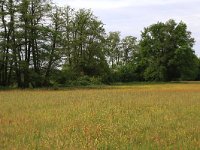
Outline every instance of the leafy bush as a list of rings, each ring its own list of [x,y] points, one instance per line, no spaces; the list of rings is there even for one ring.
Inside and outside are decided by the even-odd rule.
[[[94,85],[98,85],[102,84],[101,78],[95,77],[84,76],[77,78],[77,80],[70,81],[70,85],[73,86],[85,86]]]

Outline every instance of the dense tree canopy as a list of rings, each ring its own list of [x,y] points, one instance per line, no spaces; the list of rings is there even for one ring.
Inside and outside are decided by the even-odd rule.
[[[103,82],[105,83],[123,81],[121,82],[140,81],[161,81],[184,80],[194,80],[200,77],[199,73],[200,62],[193,50],[194,40],[187,28],[186,24],[182,22],[176,23],[173,19],[165,23],[159,22],[144,29],[139,42],[134,36],[128,36],[121,39],[120,32],[111,32],[107,34],[104,28],[104,24],[93,14],[91,10],[81,9],[76,11],[68,6],[66,7],[58,7],[48,0],[43,1],[39,0],[5,0],[0,2],[0,86],[16,86],[24,88],[31,87],[51,86],[56,84],[64,86],[82,83],[85,85],[89,82],[99,83]]]
[[[197,77],[198,71],[198,59],[194,53],[192,48],[194,44],[194,40],[191,36],[191,32],[187,31],[187,27],[185,23],[181,22],[177,24],[174,20],[170,20],[164,24],[160,22],[149,27],[144,29],[142,33],[142,38],[140,42],[141,49],[141,57],[145,64],[144,76],[145,80],[169,81],[174,80],[193,80]]]

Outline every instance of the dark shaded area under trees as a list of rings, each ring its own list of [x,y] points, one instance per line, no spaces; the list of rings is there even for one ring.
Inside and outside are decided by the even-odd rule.
[[[177,23],[173,20],[170,20],[165,23],[159,22],[148,27],[143,30],[139,42],[134,36],[128,36],[121,39],[120,32],[111,32],[107,34],[104,29],[104,25],[90,10],[82,9],[76,11],[69,7],[59,7],[55,5],[50,1],[34,0],[0,0],[0,86],[5,87],[21,87],[21,88],[50,86],[56,85],[60,86],[81,85],[96,84],[118,82],[149,81],[168,81],[191,80],[200,80],[200,60],[195,54],[193,49],[194,41],[190,33],[187,29],[187,25],[183,22]]]

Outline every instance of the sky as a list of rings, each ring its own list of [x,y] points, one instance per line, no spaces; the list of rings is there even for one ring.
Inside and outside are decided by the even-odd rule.
[[[105,25],[106,32],[115,31],[120,31],[122,37],[130,35],[134,36],[140,39],[141,31],[143,31],[144,27],[147,27],[159,21],[165,22],[170,19],[174,19],[178,22],[182,21],[186,23],[188,27],[188,30],[192,32],[192,37],[194,37],[196,42],[194,48],[196,54],[200,57],[200,10],[199,8],[200,4],[200,0],[54,0],[52,1],[60,6],[66,6],[68,5],[77,10],[81,8],[85,8],[93,10],[94,15],[98,17]]]

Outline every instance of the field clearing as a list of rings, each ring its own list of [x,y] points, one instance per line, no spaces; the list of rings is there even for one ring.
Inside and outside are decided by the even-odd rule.
[[[165,84],[121,86],[108,87],[97,89],[82,89],[60,90],[56,91],[50,90],[20,90],[0,91],[0,150],[17,149],[21,150],[26,149],[88,149],[162,149],[200,149],[200,84],[196,83],[189,83],[185,84]]]

